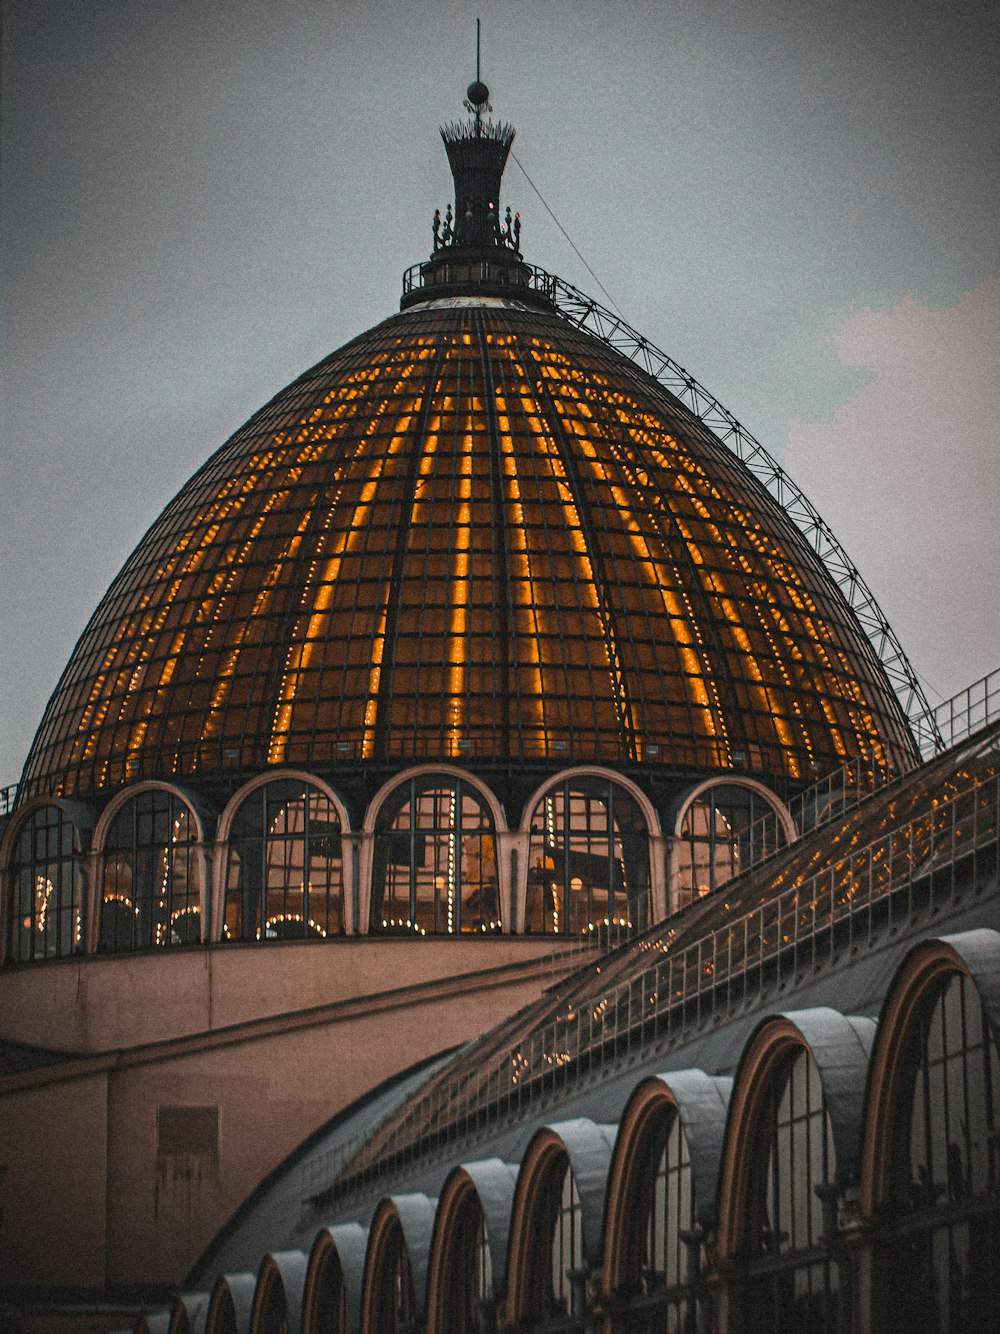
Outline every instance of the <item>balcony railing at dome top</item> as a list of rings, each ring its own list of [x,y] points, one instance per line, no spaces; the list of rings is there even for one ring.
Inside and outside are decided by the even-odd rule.
[[[318,1206],[349,1199],[429,1153],[446,1149],[456,1139],[517,1119],[538,1100],[601,1074],[605,1067],[689,1038],[703,1022],[735,1013],[786,978],[864,946],[914,915],[975,892],[996,875],[1000,801],[1000,726],[991,727],[848,814],[838,829],[789,847],[773,864],[744,874],[718,892],[575,973],[550,994],[466,1048],[431,1083],[427,1090],[345,1154],[344,1148],[325,1163],[314,1163],[303,1183],[303,1204]]]
[[[872,592],[816,509],[756,438],[686,370],[621,318],[563,279],[536,266],[524,265],[524,289],[544,295],[568,322],[585,330],[637,364],[686,407],[723,445],[733,452],[772,496],[811,546],[840,590],[862,628],[915,734],[919,720],[932,718],[932,712],[915,673]],[[403,281],[404,298],[422,285],[432,300],[435,284],[430,278],[431,266],[418,264],[406,270]],[[473,288],[478,283],[496,293],[496,280],[487,275],[485,263],[480,274],[463,278]]]
[[[513,266],[507,257],[492,261],[488,259],[463,259],[457,256],[452,265],[436,265],[431,273],[431,266],[425,262],[411,266],[403,274],[403,297],[422,289],[431,294],[436,288],[448,286],[453,281],[465,287],[480,284],[494,292],[498,286],[509,287],[515,298],[519,290],[538,294],[555,303],[557,278],[540,267],[520,261]]]

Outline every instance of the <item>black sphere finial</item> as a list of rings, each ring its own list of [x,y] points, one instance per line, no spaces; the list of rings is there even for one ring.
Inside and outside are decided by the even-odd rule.
[[[486,84],[477,78],[468,87],[466,93],[467,100],[475,109],[480,109],[488,103],[489,95],[489,90]]]

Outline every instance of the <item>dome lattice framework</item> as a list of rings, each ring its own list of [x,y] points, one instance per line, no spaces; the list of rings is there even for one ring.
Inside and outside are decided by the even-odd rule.
[[[481,766],[596,763],[752,773],[776,783],[802,783],[858,757],[880,772],[909,767],[916,756],[905,713],[922,700],[908,665],[866,588],[800,493],[783,509],[787,479],[734,421],[667,357],[643,368],[613,345],[640,357],[650,345],[578,292],[521,260],[519,218],[500,220],[500,175],[514,131],[483,122],[477,108],[472,124],[442,131],[451,157],[483,154],[482,171],[456,171],[456,213],[435,217],[432,259],[407,274],[401,311],[314,366],[258,412],[195,474],[144,537],[92,617],[52,697],[25,766],[19,796],[104,794],[138,778],[207,778],[285,765],[323,770],[460,759]]]

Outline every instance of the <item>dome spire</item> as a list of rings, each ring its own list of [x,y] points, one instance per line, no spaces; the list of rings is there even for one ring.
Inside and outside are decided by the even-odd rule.
[[[491,119],[490,91],[481,76],[480,27],[477,19],[476,77],[467,87],[463,105],[471,117],[446,124],[440,130],[454,181],[454,198],[444,211],[436,209],[432,223],[433,250],[430,259],[405,274],[402,307],[439,296],[499,290],[511,296],[511,287],[537,301],[536,279],[521,255],[521,217],[510,205],[501,203],[501,180],[516,133],[511,124]],[[549,297],[542,295],[542,304],[551,305]]]

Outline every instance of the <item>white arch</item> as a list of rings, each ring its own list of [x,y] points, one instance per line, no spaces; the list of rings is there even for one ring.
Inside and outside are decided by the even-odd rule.
[[[464,769],[453,765],[428,763],[412,767],[387,780],[374,795],[367,809],[359,842],[359,930],[366,933],[369,925],[374,859],[374,835],[378,814],[394,792],[412,779],[428,776],[440,776],[464,782],[481,796],[492,816],[496,843],[497,886],[503,932],[510,932],[511,880],[509,846],[510,836],[504,810],[498,798],[486,783]]]
[[[349,835],[352,831],[345,805],[335,790],[321,778],[306,771],[292,768],[277,768],[258,775],[241,786],[228,801],[219,820],[216,843],[228,843],[232,825],[239,807],[255,791],[274,782],[293,780],[305,783],[315,788],[328,798],[336,808],[341,825],[342,833]]]
[[[790,812],[785,804],[774,792],[759,781],[752,778],[735,775],[717,775],[700,782],[686,792],[683,797],[671,833],[675,837],[680,835],[684,816],[697,799],[707,791],[722,786],[734,786],[749,790],[760,796],[774,811],[784,831],[789,844],[797,840],[798,832]]]
[[[676,909],[680,871],[677,860],[676,850],[681,834],[684,818],[697,800],[707,792],[720,787],[739,787],[758,795],[773,811],[789,845],[797,841],[799,834],[793,818],[785,803],[770,789],[758,780],[743,776],[721,774],[705,779],[688,789],[681,799],[671,833],[669,855],[668,893],[671,910]]]
[[[38,796],[16,809],[12,814],[0,840],[0,870],[6,871],[9,861],[13,845],[17,840],[29,818],[38,810],[48,806],[56,806],[77,829],[94,828],[96,821],[96,815],[89,807],[72,799],[58,796]],[[74,818],[74,813],[86,813],[90,818],[90,825],[83,825],[79,819]]]
[[[341,827],[342,849],[342,886],[344,925],[346,934],[354,934],[357,929],[353,910],[356,857],[355,840],[345,804],[337,792],[323,779],[304,770],[284,767],[266,771],[249,780],[236,791],[225,806],[219,821],[211,865],[212,895],[212,941],[218,941],[222,938],[226,884],[226,853],[233,823],[241,805],[257,790],[277,781],[297,781],[312,787],[328,799],[335,807]]]
[[[520,828],[522,833],[530,833],[532,817],[535,809],[547,792],[559,784],[581,777],[599,777],[624,790],[632,796],[642,811],[647,824],[647,832],[652,836],[660,835],[662,831],[658,813],[649,798],[632,780],[612,770],[599,766],[575,766],[543,781],[526,802]]]
[[[12,851],[29,819],[39,810],[51,805],[60,810],[77,832],[77,844],[80,831],[94,826],[94,812],[87,806],[74,800],[57,796],[38,796],[30,800],[12,814],[0,840],[0,965],[6,962],[10,921],[11,887],[9,881],[9,868]],[[91,883],[88,867],[84,862],[82,845],[75,850],[81,854],[81,915],[84,952],[91,952],[90,913],[94,887]],[[90,822],[84,825],[74,814],[87,814]]]
[[[199,812],[193,802],[191,795],[178,786],[162,780],[152,779],[139,782],[122,790],[108,804],[101,813],[94,830],[92,848],[95,853],[103,854],[105,841],[112,823],[119,813],[132,799],[149,791],[160,791],[175,796],[185,805],[195,822],[196,838],[199,844],[204,844],[204,826]]]
[[[665,847],[659,815],[648,796],[629,778],[603,766],[582,765],[571,767],[547,779],[534,791],[525,804],[518,832],[519,861],[517,871],[517,917],[516,928],[520,933],[524,930],[529,868],[528,864],[531,833],[531,822],[535,811],[547,793],[560,784],[580,778],[598,778],[611,784],[630,795],[637,804],[646,822],[649,851],[650,886],[649,910],[650,922],[664,919],[667,910],[666,887]]]
[[[103,864],[106,838],[116,817],[131,801],[147,792],[157,791],[166,793],[178,799],[185,807],[194,821],[196,853],[195,860],[200,918],[200,940],[206,941],[211,901],[211,875],[205,839],[204,823],[191,795],[177,785],[157,778],[141,781],[125,788],[114,796],[102,812],[95,827],[89,861],[93,888],[91,913],[88,918],[95,948],[100,934],[100,920],[103,891]]]
[[[373,833],[379,811],[393,792],[409,780],[429,775],[438,775],[459,779],[475,789],[485,799],[493,818],[495,832],[507,832],[506,817],[499,799],[483,781],[460,767],[444,764],[423,764],[406,770],[390,779],[377,791],[369,804],[363,825],[363,832]]]

